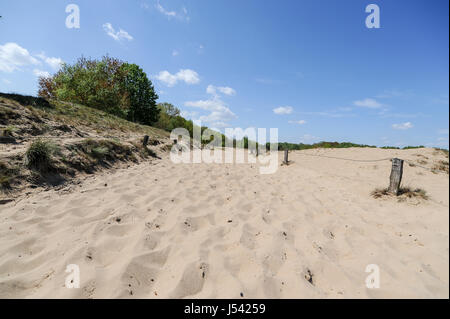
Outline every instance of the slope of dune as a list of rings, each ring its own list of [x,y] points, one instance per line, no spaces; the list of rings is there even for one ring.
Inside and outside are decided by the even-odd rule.
[[[84,179],[79,184],[37,194],[0,206],[0,298],[7,298],[341,298],[449,298],[449,173],[429,170],[438,163],[448,161],[448,157],[432,149],[390,150],[351,148],[290,152],[291,165],[280,166],[275,174],[260,176],[257,164],[173,164],[168,157],[122,169],[112,169]],[[401,197],[372,198],[371,191],[388,185],[391,164],[388,160],[377,162],[359,162],[335,159],[330,157],[365,160],[397,157],[409,160],[404,169],[403,185],[425,190],[430,199]],[[66,266],[75,263],[80,269],[81,286],[78,290],[65,288]],[[380,272],[380,289],[366,288],[366,267],[370,264],[378,265]]]
[[[168,140],[169,133],[153,127],[137,124],[93,108],[66,102],[54,101],[49,102],[44,99],[21,95],[0,93],[0,203],[17,197],[21,194],[77,182],[77,175],[90,174],[103,169],[151,159],[165,150],[160,150]],[[52,162],[47,164],[52,168],[42,172],[33,171],[26,164],[26,153],[30,146],[37,141],[42,141],[52,152],[51,156]],[[142,143],[144,135],[150,136],[150,143],[145,148]]]

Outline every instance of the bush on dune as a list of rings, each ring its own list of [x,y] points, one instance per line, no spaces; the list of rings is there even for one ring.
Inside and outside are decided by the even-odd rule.
[[[26,163],[28,167],[44,173],[49,171],[52,167],[52,155],[55,151],[55,146],[46,141],[40,140],[35,140],[30,146],[26,152]]]
[[[151,82],[143,70],[137,65],[127,63],[117,59],[106,56],[99,60],[89,59],[82,57],[74,65],[64,64],[60,71],[50,77],[40,77],[39,82],[39,96],[48,99],[53,99],[80,104],[95,108],[141,124],[150,125],[154,124],[158,119],[159,110],[156,106],[157,95]]]

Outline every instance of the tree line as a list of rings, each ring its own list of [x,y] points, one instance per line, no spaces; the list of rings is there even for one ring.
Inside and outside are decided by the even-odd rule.
[[[192,138],[195,125],[192,120],[188,120],[181,116],[180,109],[169,103],[157,103],[158,97],[151,81],[143,70],[138,65],[122,61],[105,55],[101,60],[82,57],[73,64],[64,64],[59,71],[48,77],[40,77],[38,84],[39,88],[38,95],[47,100],[52,99],[80,104],[107,112],[133,122],[156,127],[170,132],[176,128],[186,128]],[[313,144],[278,143],[276,148],[280,150],[300,150],[317,148],[376,147],[369,145],[363,145],[346,142],[342,143],[334,142],[321,142]],[[235,139],[231,140],[223,134],[219,133],[222,139],[221,143],[223,147],[232,142],[233,147],[241,147],[248,148],[250,143],[258,147],[258,143],[251,141],[246,137],[239,141]],[[202,144],[208,144],[213,138],[202,140]],[[201,130],[202,135],[208,127],[202,125]],[[270,150],[270,143],[266,143],[266,149]]]

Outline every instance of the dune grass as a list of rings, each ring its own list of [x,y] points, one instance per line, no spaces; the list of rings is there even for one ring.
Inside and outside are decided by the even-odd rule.
[[[6,162],[0,161],[0,190],[3,190],[10,189],[12,185],[14,180],[19,174],[19,168],[7,164]]]
[[[44,173],[50,171],[53,166],[52,154],[53,155],[57,149],[57,146],[47,141],[39,139],[31,143],[25,154],[25,162],[28,168],[36,170],[39,172]]]
[[[425,190],[419,188],[403,187],[401,189],[400,187],[397,197],[402,198],[417,198],[425,200],[426,200],[430,199]],[[393,194],[389,193],[387,188],[378,188],[371,192],[371,196],[377,199],[380,198],[385,197],[394,196]]]

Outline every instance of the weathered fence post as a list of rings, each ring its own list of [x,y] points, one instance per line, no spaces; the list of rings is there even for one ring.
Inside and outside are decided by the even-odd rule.
[[[147,145],[149,141],[149,136],[147,135],[145,135],[143,141],[143,145],[144,147],[147,146]]]
[[[284,165],[288,165],[289,164],[288,155],[288,149],[285,149],[284,152],[284,159],[283,163]]]
[[[392,159],[392,168],[390,176],[390,185],[388,191],[388,192],[397,196],[399,194],[400,186],[402,178],[403,170],[403,165],[404,161],[400,159],[396,158]]]

